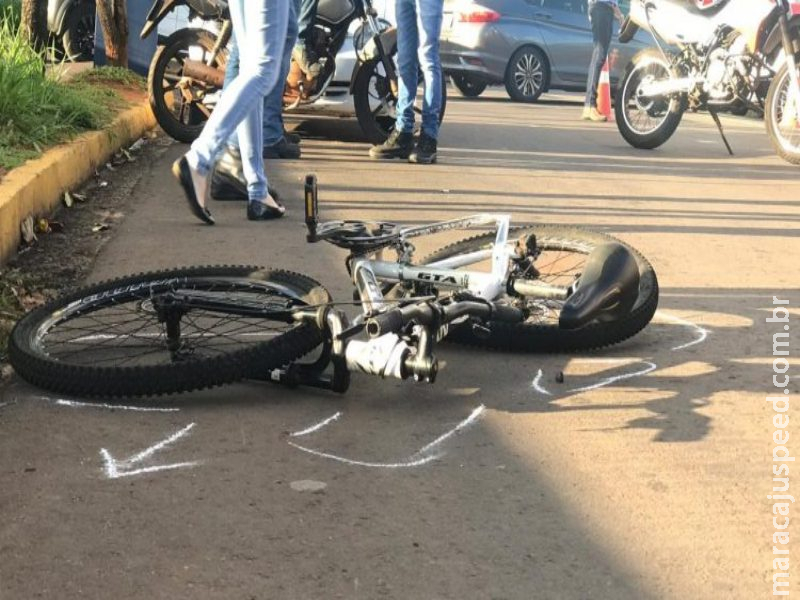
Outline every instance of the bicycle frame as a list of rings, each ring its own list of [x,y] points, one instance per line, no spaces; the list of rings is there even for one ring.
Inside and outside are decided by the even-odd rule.
[[[378,281],[395,283],[406,282],[434,283],[441,287],[468,290],[477,297],[492,301],[505,290],[510,268],[510,257],[514,252],[507,246],[510,216],[495,214],[479,214],[468,217],[404,229],[400,234],[399,243],[404,244],[409,239],[455,229],[463,229],[493,224],[498,228],[492,250],[459,256],[427,266],[417,266],[402,262],[392,262],[356,257],[352,263],[352,278],[360,296],[365,317],[387,309]],[[459,267],[469,266],[490,256],[492,260],[491,273],[455,270]]]

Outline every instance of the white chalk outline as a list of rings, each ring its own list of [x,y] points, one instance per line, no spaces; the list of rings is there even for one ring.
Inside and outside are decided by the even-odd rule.
[[[710,331],[692,322],[677,316],[661,311],[657,311],[656,314],[680,325],[692,328],[695,332],[699,334],[697,338],[690,342],[671,348],[674,351],[681,350],[705,341],[710,333]]]
[[[485,405],[480,405],[472,411],[470,415],[453,428],[423,447],[404,461],[392,463],[383,463],[355,460],[301,446],[291,441],[287,442],[290,446],[307,453],[320,457],[355,466],[374,468],[406,468],[422,466],[444,456],[444,451],[433,452],[434,449],[448,439],[476,421],[485,410]],[[314,427],[317,431],[335,419],[330,418]]]
[[[540,382],[543,376],[543,370],[539,369],[535,378],[532,383],[532,387],[538,392],[544,395],[552,395],[552,393],[547,390],[542,386],[541,386]]]
[[[609,377],[595,384],[572,389],[569,390],[569,393],[577,393],[596,389],[607,386],[618,381],[644,375],[651,372],[657,368],[656,364],[649,361],[639,361],[648,365],[646,368],[636,372]]]
[[[142,412],[180,412],[179,408],[142,407],[101,403],[82,402],[63,399],[57,399],[45,397],[39,399],[54,403],[59,406],[64,406],[74,408],[100,408],[110,410],[122,410]]]
[[[325,419],[319,423],[297,432],[290,433],[290,437],[300,437],[312,433],[321,429],[330,423],[334,421],[339,419],[342,413],[338,412],[333,415]]]
[[[103,458],[106,476],[110,479],[114,479],[136,475],[180,468],[193,467],[201,463],[196,461],[176,463],[147,467],[126,471],[120,471],[148,458],[157,452],[188,434],[196,423],[191,423],[165,439],[125,460],[117,461],[106,448],[101,448],[100,453]]]

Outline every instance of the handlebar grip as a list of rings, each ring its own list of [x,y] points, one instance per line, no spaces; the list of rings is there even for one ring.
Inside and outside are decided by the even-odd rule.
[[[316,176],[313,174],[308,174],[305,179],[304,195],[305,201],[305,222],[308,229],[308,234],[307,238],[309,242],[317,241],[317,227],[319,223],[318,196],[318,189]]]

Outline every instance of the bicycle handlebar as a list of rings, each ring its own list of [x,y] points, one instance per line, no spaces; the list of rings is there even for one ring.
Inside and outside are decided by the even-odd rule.
[[[366,332],[371,337],[378,337],[387,333],[396,332],[409,323],[415,321],[426,326],[449,323],[463,316],[474,316],[489,321],[493,320],[507,322],[521,322],[525,318],[522,310],[508,305],[477,300],[464,300],[444,306],[434,303],[422,303],[400,308],[395,308],[370,318],[366,321]]]

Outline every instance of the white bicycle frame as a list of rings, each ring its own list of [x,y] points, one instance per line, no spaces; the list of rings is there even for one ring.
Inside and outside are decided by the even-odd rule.
[[[513,245],[509,243],[510,215],[484,213],[457,219],[408,228],[401,232],[401,242],[411,238],[457,229],[465,229],[490,225],[496,225],[495,240],[491,248],[458,255],[423,266],[358,257],[352,262],[352,278],[361,299],[363,313],[362,318],[376,314],[388,308],[378,282],[405,282],[434,283],[437,287],[466,290],[477,297],[490,301],[495,300],[507,290],[512,257],[515,253]],[[535,281],[516,281],[514,290],[523,295],[551,299],[566,299],[568,293],[566,289]],[[491,272],[457,270],[491,258]]]

